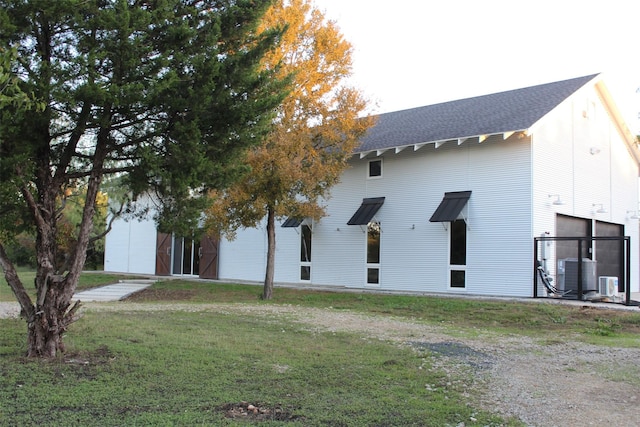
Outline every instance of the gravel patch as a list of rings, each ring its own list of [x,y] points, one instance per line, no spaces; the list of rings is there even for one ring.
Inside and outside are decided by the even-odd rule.
[[[20,312],[20,305],[16,302],[0,302],[0,319],[9,318],[13,318],[18,316]]]
[[[460,388],[472,404],[507,417],[517,418],[529,426],[637,426],[640,401],[640,352],[636,349],[595,346],[574,341],[560,341],[551,337],[545,341],[519,336],[503,336],[480,330],[474,331],[473,337],[434,325],[404,319],[356,313],[332,309],[314,309],[283,305],[222,304],[157,304],[124,302],[120,303],[85,303],[82,310],[109,311],[148,311],[175,310],[195,312],[204,311],[233,314],[248,314],[273,319],[284,319],[295,322],[304,329],[321,332],[345,332],[361,334],[364,338],[390,341],[433,356],[434,369],[440,369],[450,377],[452,385]],[[18,314],[18,307],[0,302],[0,317]]]

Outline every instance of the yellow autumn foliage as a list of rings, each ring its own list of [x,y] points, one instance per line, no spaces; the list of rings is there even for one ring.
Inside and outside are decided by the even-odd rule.
[[[348,165],[347,160],[368,128],[373,124],[372,119],[360,117],[368,105],[360,91],[344,84],[351,72],[352,46],[343,37],[335,23],[329,20],[307,0],[279,0],[271,7],[263,18],[260,30],[276,27],[287,27],[278,47],[264,57],[262,64],[264,68],[277,69],[281,77],[290,76],[292,81],[289,94],[280,106],[274,129],[262,145],[251,150],[246,157],[251,170],[240,182],[223,192],[212,194],[215,201],[209,213],[209,227],[224,232],[231,238],[236,228],[255,226],[270,210],[277,218],[286,216],[320,218],[325,212],[321,203],[329,188],[338,182],[340,175]]]

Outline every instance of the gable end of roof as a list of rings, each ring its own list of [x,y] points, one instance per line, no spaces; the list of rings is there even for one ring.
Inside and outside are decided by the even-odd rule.
[[[392,148],[454,140],[463,140],[469,138],[525,131],[578,90],[599,75],[595,74],[577,78],[459,100],[382,114],[377,117],[376,123],[363,138],[362,143],[354,154],[385,150]]]

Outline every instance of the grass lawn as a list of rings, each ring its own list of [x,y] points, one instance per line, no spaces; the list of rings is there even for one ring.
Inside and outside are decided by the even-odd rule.
[[[99,426],[213,426],[236,425],[287,426],[458,426],[515,426],[521,424],[477,409],[465,386],[471,378],[458,378],[455,382],[439,369],[433,368],[433,355],[352,334],[313,331],[285,318],[202,310],[191,312],[167,310],[141,311],[126,303],[118,303],[119,311],[86,310],[83,318],[72,326],[66,338],[67,354],[55,361],[24,360],[25,321],[18,319],[0,319],[0,375],[0,425]],[[321,307],[399,317],[450,328],[452,333],[474,335],[479,329],[500,334],[541,335],[541,331],[553,331],[554,340],[565,336],[604,345],[622,345],[640,348],[640,314],[546,304],[485,301],[467,299],[324,292],[276,288],[273,301],[259,301],[260,287],[172,280],[159,283],[129,299],[137,303],[157,305],[188,302],[194,305],[229,302],[243,304],[288,304],[304,307]]]
[[[275,288],[273,301],[260,301],[261,287],[249,285],[223,284],[181,280],[169,280],[156,283],[150,288],[131,297],[130,301],[151,302],[171,302],[178,301],[196,303],[225,302],[242,303],[284,304],[355,311],[410,318],[449,327],[472,335],[475,330],[488,328],[503,333],[523,334],[533,336],[553,335],[560,340],[563,335],[598,344],[612,343],[640,348],[640,311],[599,310],[586,303],[580,306],[571,306],[545,303],[539,299],[520,302],[497,300],[483,300],[470,298],[417,296],[348,292],[336,292],[286,288]]]
[[[264,411],[260,421],[254,417],[252,422],[267,426],[455,426],[462,422],[468,425],[504,425],[505,421],[491,414],[475,410],[442,372],[430,369],[431,363],[427,355],[386,343],[367,341],[356,335],[312,332],[281,320],[265,322],[264,318],[206,312],[193,313],[164,311],[113,313],[88,311],[67,338],[68,352],[64,359],[48,362],[24,360],[20,355],[24,349],[24,323],[19,320],[0,320],[3,333],[0,343],[0,364],[3,378],[0,384],[0,425],[99,426],[247,425],[249,417],[229,418],[251,404]]]

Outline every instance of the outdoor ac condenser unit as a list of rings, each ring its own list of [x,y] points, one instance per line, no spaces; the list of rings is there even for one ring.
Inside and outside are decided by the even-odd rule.
[[[559,289],[566,291],[572,291],[577,292],[578,286],[578,258],[558,259],[557,281]],[[581,260],[582,266],[582,291],[584,295],[590,292],[594,293],[598,292],[598,277],[596,273],[596,261],[586,258]]]
[[[613,297],[618,295],[618,278],[610,276],[599,276],[599,293],[604,296]]]

